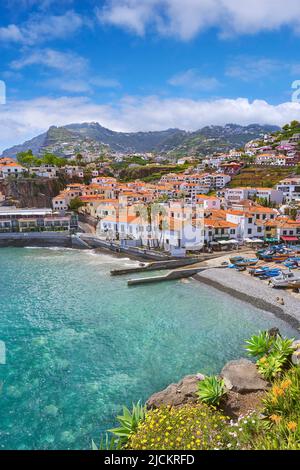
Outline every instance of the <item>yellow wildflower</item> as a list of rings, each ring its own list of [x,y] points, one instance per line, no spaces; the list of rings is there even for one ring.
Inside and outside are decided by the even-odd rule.
[[[287,426],[287,427],[290,431],[295,432],[297,428],[297,423],[292,421],[288,423]]]
[[[281,422],[282,418],[279,416],[275,414],[274,413],[271,417],[270,415],[270,419],[274,422],[276,423],[274,424],[279,424]]]
[[[290,387],[290,386],[292,383],[293,382],[289,379],[287,379],[283,381],[281,385],[281,387],[284,391],[285,390]]]
[[[278,386],[275,385],[273,388],[273,392],[274,396],[278,397],[279,396],[283,396],[284,394],[284,390]]]

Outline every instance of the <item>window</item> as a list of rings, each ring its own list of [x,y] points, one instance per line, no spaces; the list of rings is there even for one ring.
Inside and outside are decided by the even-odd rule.
[[[252,229],[248,229],[248,234],[251,235],[252,233]]]
[[[248,223],[251,224],[252,224],[253,220],[252,218],[248,218]]]

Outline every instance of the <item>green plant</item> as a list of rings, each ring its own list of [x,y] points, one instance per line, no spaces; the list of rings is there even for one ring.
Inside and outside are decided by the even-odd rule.
[[[286,372],[282,378],[276,380],[271,389],[266,396],[263,402],[265,407],[264,412],[267,415],[277,415],[284,416],[288,418],[297,413],[300,418],[300,402],[299,398],[300,392],[300,367],[294,367],[287,372]]]
[[[127,407],[123,406],[123,415],[117,416],[116,420],[120,423],[120,427],[109,430],[118,440],[123,446],[126,443],[130,435],[135,432],[140,422],[142,422],[145,418],[145,410],[146,412],[145,406],[142,406],[139,401],[137,404],[133,404],[132,411],[130,411]]]
[[[272,346],[274,339],[274,338],[269,335],[268,332],[261,332],[257,335],[253,335],[250,339],[245,342],[246,344],[246,349],[249,355],[249,356],[256,357],[262,357],[269,353],[270,350]]]
[[[121,448],[121,446],[119,440],[113,437],[110,437],[107,432],[104,436],[101,436],[99,447],[95,444],[94,440],[92,440],[92,450],[117,450]]]
[[[292,347],[292,342],[293,344],[294,339],[283,338],[279,336],[277,336],[274,342],[272,347],[273,351],[281,355],[283,358],[288,359],[292,355],[294,351]]]
[[[218,406],[222,398],[225,394],[225,387],[224,380],[214,376],[210,377],[207,377],[203,380],[199,382],[198,387],[198,395],[201,400],[205,403],[212,405]]]
[[[270,381],[274,379],[282,372],[284,364],[285,364],[286,360],[281,354],[274,351],[270,355],[262,357],[257,363],[257,367],[262,376],[268,381]]]
[[[267,425],[267,432],[263,433],[257,433],[254,437],[254,448],[262,450],[300,450],[300,402],[299,398],[300,392],[300,368],[294,366],[289,370],[279,379],[277,379],[263,401],[264,408],[263,413],[265,417],[264,421]]]
[[[131,435],[125,448],[135,450],[209,450],[227,448],[231,441],[226,425],[228,419],[218,411],[213,409],[204,403],[199,403],[195,405],[187,404],[180,407],[168,407],[164,406],[147,412],[145,420],[139,424],[136,432]]]

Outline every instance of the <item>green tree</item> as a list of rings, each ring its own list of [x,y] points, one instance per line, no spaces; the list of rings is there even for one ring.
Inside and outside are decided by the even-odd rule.
[[[66,160],[63,158],[51,153],[47,153],[43,156],[42,161],[42,163],[48,165],[61,167],[66,165]]]
[[[28,150],[28,151],[21,152],[17,154],[17,161],[22,165],[27,168],[40,165],[40,159],[33,155],[32,150]]]
[[[69,209],[72,211],[77,212],[84,204],[82,200],[78,197],[76,197],[70,201],[69,205]]]

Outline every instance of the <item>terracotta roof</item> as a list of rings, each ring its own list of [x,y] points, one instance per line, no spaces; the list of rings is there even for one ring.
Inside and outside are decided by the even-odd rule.
[[[218,228],[237,228],[238,225],[224,220],[214,219],[206,218],[208,219],[204,219],[204,225],[209,227]]]

